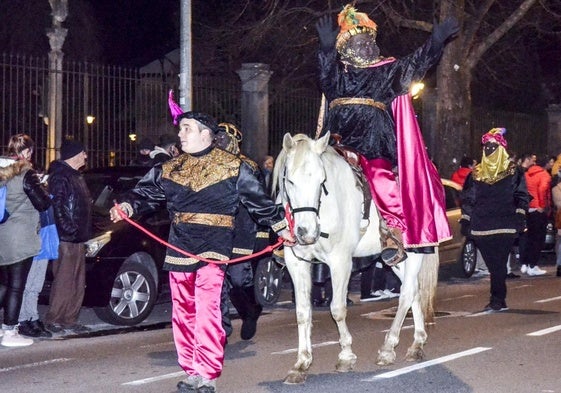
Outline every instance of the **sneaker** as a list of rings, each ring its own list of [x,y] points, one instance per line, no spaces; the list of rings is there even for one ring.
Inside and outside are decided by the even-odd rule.
[[[505,301],[504,301],[500,303],[490,303],[485,307],[483,311],[486,312],[498,312],[505,311],[509,309],[507,306]]]
[[[45,326],[41,320],[37,319],[38,320],[31,321],[31,323],[34,327],[35,329],[40,331],[39,339],[40,338],[49,338],[53,337],[51,332],[47,330]]]
[[[528,266],[525,264],[523,264],[522,266],[521,264],[520,271],[522,274],[526,274],[528,269]]]
[[[527,270],[527,274],[530,276],[538,276],[543,275],[547,273],[546,271],[541,269],[536,265],[536,266],[528,268]]]
[[[198,392],[198,388],[202,381],[202,377],[199,375],[189,375],[187,378],[181,381],[177,384],[178,393],[187,393]]]
[[[507,274],[506,278],[509,279],[513,279],[520,278],[520,275],[516,274],[512,272],[511,272]]]
[[[215,393],[216,391],[216,379],[211,379],[201,378],[201,383],[198,387],[196,391],[198,393]]]
[[[370,293],[369,295],[365,296],[361,296],[360,302],[366,302],[377,301],[388,297],[387,296],[382,290],[377,290],[375,291]]]
[[[0,328],[0,337],[3,337],[4,331],[4,330]]]
[[[383,291],[387,298],[393,298],[401,296],[399,292],[394,292],[394,290],[384,289]]]
[[[4,334],[1,341],[1,346],[12,347],[20,347],[27,346],[33,344],[33,339],[22,337],[18,332],[18,328],[14,326],[14,329],[8,330],[4,330]]]
[[[41,333],[42,333],[40,329],[36,329],[36,328],[32,323],[31,321],[20,321],[18,325],[18,329],[20,334],[24,336],[37,338],[40,337]]]
[[[48,331],[52,333],[59,333],[63,332],[64,329],[61,324],[55,323],[49,323],[45,326]]]

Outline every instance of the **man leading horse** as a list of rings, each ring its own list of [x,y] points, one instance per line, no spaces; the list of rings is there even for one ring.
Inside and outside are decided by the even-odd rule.
[[[412,83],[420,80],[430,68],[438,62],[447,40],[456,34],[459,29],[456,19],[448,19],[441,24],[436,24],[428,41],[409,55],[400,59],[382,57],[376,43],[377,25],[365,14],[359,12],[349,4],[338,15],[339,26],[335,27],[329,14],[320,18],[316,25],[320,43],[319,58],[321,87],[329,107],[322,133],[340,134],[342,144],[356,150],[362,155],[360,163],[371,189],[373,199],[390,230],[382,233],[382,258],[388,265],[394,265],[408,258],[404,250],[433,254],[435,246],[451,237],[444,205],[444,193],[437,170],[428,157],[421,134],[412,109],[409,92]]]

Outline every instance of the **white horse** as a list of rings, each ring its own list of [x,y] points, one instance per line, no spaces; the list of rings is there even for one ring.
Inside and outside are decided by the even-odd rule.
[[[380,219],[374,204],[370,208],[369,222],[363,219],[363,193],[350,165],[328,144],[330,134],[315,141],[303,134],[292,136],[286,133],[283,140],[283,148],[277,159],[273,174],[277,197],[291,212],[294,222],[294,231],[298,244],[293,247],[285,247],[285,261],[294,285],[299,339],[297,360],[283,382],[290,384],[304,383],[312,360],[311,330],[312,326],[311,287],[311,264],[320,260],[330,267],[333,291],[330,309],[339,331],[341,349],[336,366],[336,371],[345,372],[353,369],[357,358],[352,349],[352,338],[346,323],[346,308],[347,290],[352,268],[352,257],[368,256],[381,253],[381,246],[379,233]],[[398,310],[382,347],[378,352],[377,365],[387,365],[393,363],[396,357],[394,349],[399,344],[399,334],[408,310],[412,309],[415,327],[414,340],[406,355],[407,360],[419,360],[423,358],[423,346],[426,342],[425,319],[432,319],[433,311],[432,304],[437,284],[438,254],[422,254],[408,253],[408,259],[393,268],[402,283]]]

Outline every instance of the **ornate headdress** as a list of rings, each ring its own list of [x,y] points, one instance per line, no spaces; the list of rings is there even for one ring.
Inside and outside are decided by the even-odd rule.
[[[358,11],[351,4],[347,4],[338,15],[338,23],[340,27],[340,31],[337,37],[336,44],[336,49],[341,52],[350,38],[355,35],[363,33],[370,34],[375,41],[377,33],[377,24],[369,18],[367,14]]]
[[[493,128],[486,133],[482,136],[481,143],[484,144],[491,140],[495,140],[498,144],[505,148],[507,147],[507,142],[505,138],[504,139],[504,135],[506,132],[506,128]]]
[[[224,147],[224,149],[234,154],[240,154],[240,148],[239,144],[242,142],[243,136],[240,130],[234,125],[230,123],[219,123],[218,126],[218,132],[224,132],[229,138],[228,145]]]

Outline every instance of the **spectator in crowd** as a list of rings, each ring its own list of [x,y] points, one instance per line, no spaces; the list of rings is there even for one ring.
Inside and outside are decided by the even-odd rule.
[[[536,164],[536,162],[537,156],[533,153],[525,153],[521,155],[519,164],[524,172],[525,172],[532,166]]]
[[[274,168],[274,157],[270,155],[266,155],[263,160],[262,162],[261,169],[263,173],[266,189],[270,195],[272,187],[271,182],[272,173]]]
[[[0,305],[4,307],[3,321],[0,331],[1,340],[0,344],[9,347],[18,347],[31,345],[34,340],[20,336],[18,330],[18,320],[28,273],[33,259],[41,250],[41,241],[37,229],[39,225],[39,213],[48,209],[51,205],[51,201],[45,188],[40,184],[40,180],[30,162],[34,149],[34,142],[28,135],[18,134],[11,137],[8,144],[8,156],[0,158],[0,187],[4,187],[5,205],[0,218]]]
[[[254,278],[255,267],[259,260],[253,259],[228,265],[225,275],[224,286],[221,302],[223,325],[228,337],[232,332],[228,304],[228,298],[236,309],[240,318],[242,319],[241,336],[243,340],[250,340],[256,334],[257,321],[262,311],[262,307],[256,299],[255,295]],[[246,256],[263,249],[269,244],[269,235],[268,228],[260,228],[253,220],[246,207],[242,203],[235,217],[232,258],[237,258]],[[243,139],[242,132],[234,125],[229,123],[221,123],[216,134],[215,141],[216,146],[235,155],[250,166],[254,175],[264,186],[264,180],[257,164],[252,160],[241,153],[240,146]]]
[[[467,177],[461,195],[462,204],[461,206],[462,214],[460,222],[463,236],[471,236],[480,251],[490,273],[490,300],[484,311],[490,312],[507,310],[506,298],[507,292],[506,282],[508,258],[517,235],[525,229],[525,217],[528,206],[528,197],[524,175],[517,165],[510,161],[506,150],[507,142],[504,136],[506,130],[502,128],[494,128],[482,136],[483,153],[481,161]]]
[[[92,222],[92,200],[89,190],[81,173],[80,169],[86,165],[87,157],[83,144],[74,140],[64,140],[61,146],[60,153],[60,159],[52,162],[49,169],[48,187],[53,202],[55,221],[60,240],[59,249],[59,258],[53,265],[53,277],[48,308],[45,317],[46,328],[53,333],[60,333],[64,330],[77,334],[89,331],[87,327],[77,323],[85,291],[85,247],[84,242],[90,239]]]
[[[554,218],[555,216],[554,222],[556,230],[557,228],[556,237],[556,243],[555,247],[556,257],[556,276],[561,278],[561,179],[556,176],[553,181],[552,193],[552,197],[553,203],[555,209]]]
[[[560,176],[561,166],[561,154],[560,154],[556,157],[555,161],[552,166],[551,170],[551,174],[553,178],[558,177]]]
[[[54,222],[54,214],[53,207],[51,206],[46,210],[40,213],[40,221],[41,225],[40,234],[42,244],[40,253],[34,257],[27,278],[20,311],[19,316],[19,333],[25,336],[39,338],[48,338],[52,337],[52,333],[47,330],[40,318],[38,310],[38,301],[39,295],[43,287],[49,260],[58,258],[58,251],[59,241],[58,236]],[[34,165],[37,169],[38,175],[46,190],[46,175],[43,170]]]
[[[551,177],[544,167],[548,164],[549,158],[546,157],[537,159],[536,165],[529,166],[525,173],[525,178],[528,192],[531,197],[529,204],[527,219],[527,231],[523,233],[519,240],[521,273],[531,276],[536,276],[546,274],[546,271],[539,268],[538,263],[544,244],[546,232],[548,216],[551,209]]]
[[[161,164],[179,155],[179,151],[177,148],[177,144],[179,140],[176,135],[170,134],[165,134],[160,136],[159,143],[158,145],[154,147],[154,150],[150,152],[149,156],[152,160],[153,165]]]
[[[470,157],[465,156],[461,159],[460,166],[451,176],[451,180],[457,183],[463,187],[465,180],[468,175],[472,170],[476,163],[474,159]]]
[[[146,137],[141,139],[138,144],[138,152],[136,157],[132,161],[131,159],[130,165],[135,166],[142,166],[151,167],[153,164],[152,158],[151,160],[150,155],[155,146],[154,142],[150,138]]]
[[[276,205],[266,194],[262,185],[249,164],[238,157],[214,146],[214,138],[219,126],[211,116],[195,112],[182,112],[178,105],[170,105],[175,124],[179,120],[179,137],[184,154],[151,169],[130,193],[123,197],[119,206],[128,216],[157,209],[166,206],[172,219],[168,242],[201,258],[224,261],[230,258],[233,246],[234,218],[241,202],[259,225],[270,227],[285,239],[286,245],[294,245],[294,239],[287,230],[282,207]],[[222,373],[226,336],[223,328],[220,302],[226,265],[222,263],[206,263],[194,257],[186,256],[174,249],[168,248],[163,267],[169,274],[172,303],[172,327],[179,364],[188,376],[177,384],[179,392],[193,392],[206,393],[215,392],[217,380]],[[111,219],[115,222],[121,219],[118,208],[114,207],[110,212]]]

